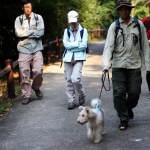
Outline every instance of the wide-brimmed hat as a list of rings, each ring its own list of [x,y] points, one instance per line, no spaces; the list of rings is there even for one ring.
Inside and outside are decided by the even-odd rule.
[[[79,16],[77,12],[73,10],[69,12],[68,15],[68,21],[69,23],[74,22],[78,22],[78,18]]]
[[[114,9],[117,9],[121,7],[122,6],[126,6],[132,8],[136,7],[131,5],[131,0],[118,0],[117,5],[118,6]]]

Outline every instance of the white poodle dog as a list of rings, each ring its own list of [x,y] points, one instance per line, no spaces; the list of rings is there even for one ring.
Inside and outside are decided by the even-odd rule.
[[[79,117],[77,118],[77,122],[82,125],[86,123],[87,127],[87,134],[88,138],[92,140],[94,143],[98,143],[101,142],[102,138],[102,134],[105,134],[105,115],[104,111],[101,107],[101,100],[97,99],[93,99],[91,102],[91,106],[93,107],[92,109],[88,107],[78,106],[80,107],[78,108],[83,110],[79,113]]]

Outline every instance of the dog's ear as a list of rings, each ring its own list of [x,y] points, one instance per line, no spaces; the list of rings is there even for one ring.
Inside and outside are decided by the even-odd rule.
[[[87,114],[91,117],[89,118],[94,118],[98,115],[92,111],[91,110],[89,107],[86,107],[86,110]]]
[[[86,109],[85,109],[88,115],[90,112],[90,110],[87,106]]]

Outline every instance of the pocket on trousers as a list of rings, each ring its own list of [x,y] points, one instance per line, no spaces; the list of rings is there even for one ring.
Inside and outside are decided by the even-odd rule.
[[[67,79],[66,70],[64,68],[64,78]]]

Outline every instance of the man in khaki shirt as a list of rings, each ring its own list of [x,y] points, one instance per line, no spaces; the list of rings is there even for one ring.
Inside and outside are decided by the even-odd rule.
[[[103,54],[102,62],[103,70],[104,72],[109,71],[108,70],[111,65],[111,61],[112,63],[112,76],[113,92],[113,96],[114,106],[120,119],[120,123],[119,128],[120,130],[124,130],[128,127],[128,123],[129,119],[133,119],[134,118],[134,114],[132,109],[138,104],[139,97],[141,92],[141,85],[142,81],[141,74],[142,60],[141,55],[143,55],[145,62],[145,66],[147,71],[150,71],[150,51],[148,42],[144,25],[143,24],[139,19],[138,21],[140,26],[141,32],[141,36],[138,29],[135,25],[136,25],[134,18],[130,17],[131,10],[136,6],[132,6],[130,0],[118,0],[117,7],[116,9],[118,10],[120,16],[119,20],[120,26],[117,37],[115,39],[116,22],[113,22],[109,28],[107,37]],[[140,44],[140,40],[141,42],[141,47]]]

